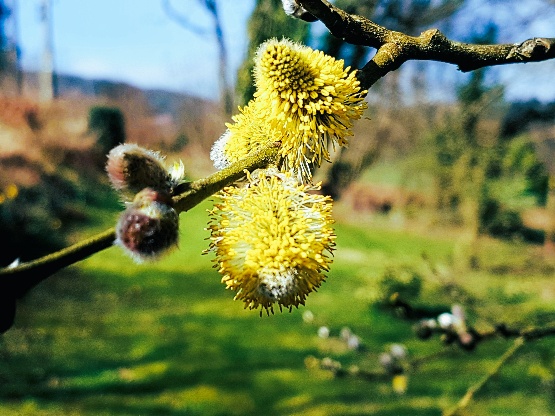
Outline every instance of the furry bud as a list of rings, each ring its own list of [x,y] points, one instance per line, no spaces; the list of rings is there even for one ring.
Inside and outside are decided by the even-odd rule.
[[[132,194],[136,193],[147,187],[159,190],[169,191],[171,184],[171,179],[169,174],[164,165],[164,158],[156,152],[143,148],[135,144],[122,144],[114,148],[109,152],[106,168],[112,186],[119,191],[127,191]]]
[[[137,194],[134,200],[122,214],[116,227],[116,244],[120,245],[128,254],[138,262],[146,260],[154,260],[173,247],[177,246],[179,219],[177,212],[172,208],[169,194],[149,188],[145,188]]]
[[[309,22],[313,22],[319,19],[315,17],[305,9],[302,6],[297,0],[282,0],[282,3],[285,13],[290,16]]]
[[[433,334],[433,327],[429,325],[427,321],[425,320],[424,320],[415,325],[414,329],[417,337],[424,340],[430,338]]]

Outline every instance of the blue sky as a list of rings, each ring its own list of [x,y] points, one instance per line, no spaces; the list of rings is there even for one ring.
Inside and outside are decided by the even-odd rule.
[[[52,0],[53,9],[55,66],[58,72],[90,78],[124,81],[142,88],[159,88],[189,93],[206,98],[218,98],[217,51],[214,35],[200,36],[182,27],[165,14],[161,0]],[[555,61],[541,63],[505,66],[492,72],[494,79],[507,85],[506,94],[507,99],[520,99],[537,98],[544,101],[555,100]],[[256,0],[220,0],[219,4],[230,64],[228,77],[233,83],[237,68],[245,57],[246,49],[247,21]],[[19,32],[23,66],[27,69],[36,69],[40,66],[42,45],[39,21],[39,0],[19,0]],[[530,26],[514,28],[511,21],[511,14],[520,11],[499,7],[501,30],[499,41],[508,43],[519,42],[531,36],[555,37],[554,15],[541,16]],[[172,0],[172,4],[178,7],[198,26],[211,27],[211,18],[198,4],[198,0]],[[483,15],[492,14],[477,0],[471,0],[475,3],[470,14],[457,25],[463,32]],[[461,81],[465,78],[451,65],[433,64],[430,77],[445,77]],[[523,0],[520,4],[523,10],[529,10],[539,0]]]
[[[52,0],[54,31],[53,35],[55,68],[61,73],[78,75],[88,78],[119,80],[144,88],[159,88],[190,92],[206,98],[214,98],[218,96],[217,71],[217,49],[214,35],[210,32],[205,36],[200,36],[182,27],[165,14],[160,0]],[[229,79],[233,80],[236,69],[245,57],[246,47],[246,23],[254,5],[254,0],[219,1],[230,62]],[[22,51],[22,63],[25,69],[37,69],[41,61],[42,42],[41,37],[39,0],[19,0],[19,34]],[[182,5],[180,10],[198,25],[211,29],[211,18],[196,0],[172,0],[175,7]]]

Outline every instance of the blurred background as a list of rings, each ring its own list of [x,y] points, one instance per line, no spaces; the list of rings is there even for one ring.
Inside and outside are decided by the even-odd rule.
[[[380,81],[369,91],[367,116],[356,123],[349,147],[333,152],[333,161],[314,172],[325,193],[333,196],[338,245],[328,281],[298,310],[266,318],[245,310],[221,284],[210,255],[204,256],[208,201],[182,216],[180,249],[158,263],[137,266],[113,247],[48,279],[20,300],[15,326],[0,338],[0,413],[8,415],[128,415],[327,414],[436,415],[455,405],[469,387],[482,378],[511,343],[496,337],[467,351],[438,337],[422,340],[417,329],[419,322],[449,312],[482,333],[502,323],[515,328],[550,325],[555,322],[555,164],[555,61],[488,68],[465,74],[448,64],[413,60]],[[309,24],[286,17],[278,0],[172,0],[136,1],[0,0],[0,231],[7,242],[0,254],[0,266],[41,256],[112,226],[123,206],[104,175],[105,153],[121,142],[136,143],[165,153],[169,161],[183,159],[190,180],[215,172],[208,155],[213,142],[226,130],[225,124],[252,96],[252,57],[259,44],[272,37],[292,39],[325,51],[355,68],[364,66],[376,50],[347,44],[330,36],[320,23]],[[475,43],[519,43],[533,36],[555,37],[555,0],[337,0],[333,3],[349,12],[363,15],[389,28],[413,35],[432,27],[441,29],[450,39]],[[553,414],[555,410],[555,342],[547,337],[526,345],[474,398],[466,414]],[[384,354],[403,358],[393,371]],[[409,314],[400,299],[420,311]]]

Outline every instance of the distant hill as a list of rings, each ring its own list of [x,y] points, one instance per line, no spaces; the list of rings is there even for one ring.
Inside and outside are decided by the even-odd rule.
[[[58,97],[67,101],[76,100],[81,104],[84,100],[94,102],[106,103],[119,107],[125,114],[128,138],[138,143],[145,144],[152,140],[160,142],[174,141],[180,135],[180,141],[195,145],[203,152],[207,154],[212,144],[225,130],[225,122],[230,120],[223,112],[220,103],[188,94],[156,89],[142,89],[124,82],[83,78],[76,76],[58,73],[55,86]],[[24,95],[31,98],[38,96],[39,77],[37,72],[25,72],[24,77]]]
[[[88,97],[104,97],[107,99],[116,101],[129,100],[145,100],[153,114],[168,114],[177,119],[182,115],[183,107],[208,108],[212,109],[218,106],[217,102],[193,96],[189,94],[169,91],[158,89],[142,89],[127,83],[108,80],[82,78],[74,75],[58,74],[56,78],[56,89],[59,96],[62,97],[83,96]],[[26,90],[35,91],[38,89],[38,72],[26,72],[24,75]]]

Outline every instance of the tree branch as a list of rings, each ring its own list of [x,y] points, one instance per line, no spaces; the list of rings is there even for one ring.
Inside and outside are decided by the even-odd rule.
[[[498,360],[493,368],[476,383],[468,388],[467,392],[455,407],[443,413],[443,416],[455,416],[460,411],[466,408],[477,392],[482,389],[487,382],[498,373],[502,367],[525,343],[524,337],[518,337],[513,343]]]
[[[200,36],[207,36],[210,34],[208,29],[203,27],[199,26],[195,23],[186,17],[186,15],[177,11],[171,4],[170,0],[162,0],[162,6],[165,13],[183,27]]]
[[[35,260],[21,264],[15,267],[0,269],[0,291],[2,298],[19,298],[40,282],[56,272],[88,257],[113,245],[115,238],[115,230],[112,228],[104,232],[69,247]],[[276,161],[280,145],[279,143],[273,143],[238,162],[205,178],[184,185],[184,189],[178,190],[178,194],[173,197],[174,207],[178,213],[189,210],[224,187],[229,185],[244,176],[246,170],[251,171],[255,169],[264,167]]]
[[[71,265],[111,246],[115,238],[115,232],[113,227],[90,238],[79,242],[69,247],[28,262],[22,263],[16,267],[12,267],[0,269],[0,290],[13,296],[19,298],[36,285],[46,278],[65,267]]]
[[[510,329],[504,324],[500,324],[496,326],[494,333],[502,336],[506,338],[518,337],[522,337],[525,341],[531,341],[543,338],[549,336],[555,335],[555,325],[543,327],[534,327],[517,330]]]
[[[431,327],[426,324],[427,321],[436,317],[437,311],[428,310],[424,308],[420,309],[403,300],[395,293],[389,300],[386,306],[396,311],[407,320],[419,320],[415,327],[416,334],[422,339],[429,339],[433,334],[437,334],[441,336],[445,344],[450,344],[459,340],[459,345],[466,350],[473,350],[480,342],[500,336],[506,339],[513,338],[522,338],[526,341],[533,341],[550,336],[555,336],[555,321],[543,327],[534,327],[530,326],[519,329],[510,328],[504,323],[495,324],[491,330],[487,331],[478,331],[465,322],[466,332],[472,336],[472,342],[469,344],[460,343],[460,335],[453,328],[443,328],[438,325]]]
[[[444,416],[455,416],[462,410],[467,407],[477,392],[481,390],[491,378],[498,374],[502,367],[526,342],[538,339],[546,336],[555,334],[555,327],[549,327],[547,328],[536,328],[519,331],[510,331],[505,328],[507,337],[517,337],[512,344],[497,361],[492,369],[487,372],[479,381],[469,387],[465,394],[457,404],[452,408],[443,413]],[[341,363],[328,357],[322,359],[318,359],[314,357],[310,357],[305,361],[308,368],[319,368],[331,372],[335,377],[340,378],[349,376],[372,382],[377,381],[387,381],[392,377],[392,373],[383,369],[377,370],[367,370],[361,369],[357,366],[353,366],[347,369],[343,367]],[[413,371],[424,364],[429,363],[439,356],[452,353],[454,349],[448,348],[415,359],[409,360],[403,365],[397,368],[394,374],[401,374],[407,371]],[[492,333],[488,335],[493,335],[496,333]]]
[[[220,87],[220,98],[223,104],[226,115],[231,115],[233,110],[233,97],[226,76],[228,64],[228,55],[226,45],[225,45],[221,20],[217,5],[216,0],[201,0],[200,2],[211,16],[213,21],[213,28],[217,43],[218,49],[218,57],[219,63],[218,67]],[[184,28],[200,36],[206,36],[210,34],[208,29],[202,27],[194,23],[194,19],[189,19],[187,14],[178,12],[172,5],[170,0],[162,0],[162,5],[166,14]]]
[[[555,38],[531,38],[519,44],[481,45],[458,42],[450,40],[437,29],[426,30],[416,37],[399,32],[386,29],[364,17],[347,13],[324,0],[302,0],[302,5],[306,10],[325,24],[331,34],[351,44],[373,47],[378,50],[371,61],[360,70],[358,77],[364,89],[368,89],[378,80],[386,74],[397,69],[408,60],[430,60],[454,64],[463,72],[467,72],[488,66],[541,61],[555,58]]]
[[[305,360],[308,368],[319,368],[330,372],[337,378],[349,377],[358,378],[366,381],[373,382],[377,381],[380,382],[389,381],[393,374],[389,371],[384,370],[383,368],[371,370],[363,369],[355,365],[345,369],[340,362],[327,357],[321,359],[311,356]],[[426,364],[433,362],[437,358],[441,356],[448,355],[453,353],[453,349],[446,348],[427,355],[408,360],[405,364],[397,368],[396,373],[399,374],[407,372],[412,372]]]
[[[252,171],[256,169],[265,167],[276,162],[278,158],[278,153],[281,143],[275,142],[246,157],[242,160],[203,179],[187,184],[187,189],[178,194],[173,197],[174,207],[178,213],[187,211],[195,206],[205,199],[222,189],[245,176],[245,170]]]

